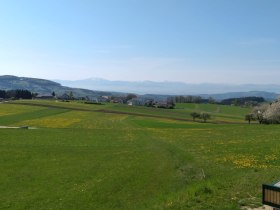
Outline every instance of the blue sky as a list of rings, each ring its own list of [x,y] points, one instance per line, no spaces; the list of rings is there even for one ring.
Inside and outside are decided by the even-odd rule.
[[[180,81],[192,83],[279,83],[280,69],[280,0],[125,0],[33,0],[10,0],[0,2],[0,75],[9,74],[54,79],[66,79],[103,78],[113,80],[129,80]]]

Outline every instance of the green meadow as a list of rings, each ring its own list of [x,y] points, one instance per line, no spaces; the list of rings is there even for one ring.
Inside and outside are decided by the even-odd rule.
[[[37,129],[0,129],[0,209],[110,209],[130,210],[135,209],[191,209],[232,210],[250,206],[255,207],[261,205],[261,187],[263,183],[270,183],[278,180],[280,172],[280,128],[276,125],[248,125],[244,120],[244,115],[251,111],[246,108],[206,104],[177,104],[176,109],[170,110],[112,104],[96,105],[73,102],[68,103],[51,101],[18,101],[11,104],[0,104],[0,126],[31,126]],[[193,123],[190,113],[194,111],[210,113],[212,117],[206,124],[198,120]]]

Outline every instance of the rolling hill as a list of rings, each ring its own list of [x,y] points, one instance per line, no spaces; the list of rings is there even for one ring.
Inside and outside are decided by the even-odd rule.
[[[0,76],[0,88],[1,90],[22,89],[26,89],[32,92],[36,92],[40,95],[50,95],[53,91],[59,96],[69,92],[72,91],[74,96],[77,97],[83,97],[87,96],[92,97],[97,97],[103,95],[112,95],[112,92],[98,91],[89,90],[80,88],[72,88],[64,86],[56,82],[51,81],[49,80],[33,78],[21,77],[6,75],[4,76]],[[114,93],[114,95],[120,94],[118,93]]]

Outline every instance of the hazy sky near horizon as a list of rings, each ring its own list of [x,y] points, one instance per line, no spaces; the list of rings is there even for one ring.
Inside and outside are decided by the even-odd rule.
[[[12,75],[56,79],[72,80],[88,78],[103,78],[113,80],[128,80],[181,81],[191,83],[279,83],[280,69],[280,0],[125,0],[23,0],[0,1],[0,75]]]

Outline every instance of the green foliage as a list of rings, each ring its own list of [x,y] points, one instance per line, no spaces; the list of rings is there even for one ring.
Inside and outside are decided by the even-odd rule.
[[[265,100],[263,97],[242,97],[240,98],[231,98],[225,99],[221,101],[221,104],[228,105],[234,105],[239,106],[248,105],[252,104],[250,105],[255,105],[255,106],[266,101]]]
[[[251,122],[251,121],[255,120],[255,118],[254,114],[249,114],[245,115],[245,120],[248,121],[249,125]]]
[[[4,90],[0,90],[0,98],[11,99],[32,99],[32,93],[30,91],[21,89],[16,89],[14,90],[10,90],[6,91]]]
[[[71,90],[68,94],[68,96],[70,100],[74,100],[74,96],[72,91]]]
[[[125,99],[127,101],[131,100],[132,99],[137,98],[137,95],[133,94],[128,94]]]
[[[6,91],[4,90],[0,90],[0,98],[6,98]]]
[[[200,114],[196,112],[191,112],[190,115],[193,119],[194,122],[195,120],[195,119],[200,117]]]

